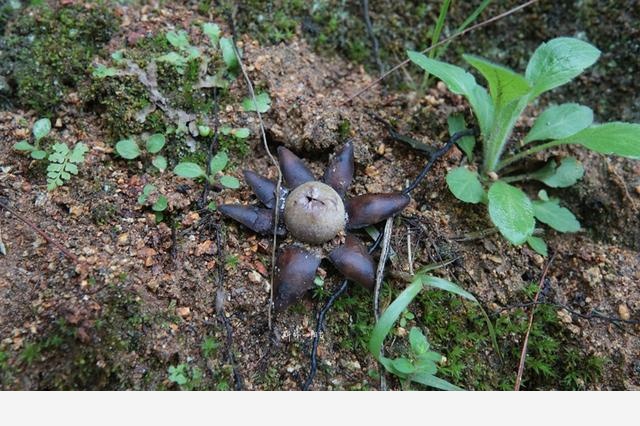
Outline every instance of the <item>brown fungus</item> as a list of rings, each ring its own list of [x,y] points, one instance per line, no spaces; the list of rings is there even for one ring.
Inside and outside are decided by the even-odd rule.
[[[304,248],[294,244],[284,247],[277,256],[274,280],[274,302],[277,309],[283,309],[295,302],[313,287],[316,271],[322,259],[321,253],[325,244],[345,230],[354,230],[383,221],[404,209],[410,201],[410,196],[398,193],[368,194],[345,199],[348,188],[353,179],[354,167],[354,150],[351,142],[347,142],[332,159],[321,181],[317,180],[302,160],[289,150],[282,147],[278,149],[278,157],[286,185],[278,196],[279,218],[278,235],[284,235],[287,229],[295,241],[316,246]],[[276,183],[250,171],[245,171],[245,179],[266,209],[255,206],[221,205],[219,211],[261,234],[271,234],[274,228]],[[354,234],[347,234],[344,244],[333,248],[327,257],[343,276],[371,290],[375,281],[375,262],[364,245]]]

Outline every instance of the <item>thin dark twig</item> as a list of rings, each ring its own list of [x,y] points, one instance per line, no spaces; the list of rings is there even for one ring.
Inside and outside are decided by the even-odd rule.
[[[199,210],[205,207],[211,185],[209,179],[211,172],[211,159],[218,149],[219,129],[219,113],[218,92],[218,88],[213,88],[213,103],[214,131],[213,138],[208,148],[206,167],[206,177],[201,199],[198,206]]]
[[[79,262],[78,258],[66,248],[51,237],[35,225],[26,219],[18,212],[14,209],[2,201],[0,201],[0,208],[4,209],[13,215],[17,219],[25,224],[38,234],[43,237],[46,241],[54,246],[59,250],[75,264],[78,264]]]
[[[404,143],[408,145],[414,149],[425,153],[431,155],[435,153],[436,149],[415,139],[403,134],[399,133],[395,127],[389,122],[377,114],[369,111],[367,113],[370,117],[384,126],[388,133],[390,138],[398,142]]]
[[[327,313],[333,305],[336,300],[347,290],[349,282],[348,280],[344,280],[336,292],[334,292],[319,312],[317,318],[316,329],[312,344],[310,370],[309,374],[302,388],[304,391],[308,390],[315,377],[317,370],[317,350],[321,331],[323,327],[325,317]]]
[[[444,146],[436,151],[430,156],[429,160],[421,172],[411,184],[401,192],[404,194],[408,194],[416,188],[426,176],[429,171],[433,165],[436,161],[450,150],[455,144],[458,141],[462,138],[467,136],[474,135],[475,131],[470,129],[458,132],[454,134]]]
[[[453,40],[463,35],[503,18],[537,2],[539,0],[531,0],[510,10],[479,23],[440,41],[421,51],[424,54]],[[371,88],[375,86],[391,74],[401,68],[407,65],[411,60],[407,59],[392,68],[377,79],[370,83],[341,103],[340,106],[346,105],[350,103],[355,99]]]
[[[234,381],[234,388],[237,390],[242,390],[244,386],[242,377],[238,368],[233,349],[233,329],[228,317],[226,315],[224,309],[225,294],[223,287],[225,276],[224,264],[223,260],[224,254],[224,249],[221,225],[213,221],[213,215],[209,212],[202,220],[208,230],[215,230],[217,251],[216,255],[217,259],[216,266],[217,266],[216,281],[215,306],[216,317],[224,328],[226,335],[225,339],[226,361],[231,365]]]
[[[276,257],[277,237],[280,220],[280,209],[279,205],[280,197],[275,197],[274,214],[274,225],[272,235],[271,266],[270,293],[268,308],[268,326],[271,331],[272,325],[274,290],[274,284]],[[238,50],[236,40],[237,40],[234,13],[234,9],[227,12],[227,16],[232,32],[233,49],[238,61],[239,66],[245,80],[251,98],[255,105],[258,105],[253,85],[245,67],[241,56]],[[257,115],[263,146],[270,160],[277,170],[277,179],[275,193],[280,195],[282,184],[282,171],[277,161],[271,152],[269,147],[262,115],[257,107],[254,111]]]
[[[524,369],[529,337],[531,331],[535,309],[535,304],[531,310],[529,317],[529,321],[522,348],[516,380],[514,390],[519,391]],[[545,282],[545,278],[552,263],[555,257],[555,252],[545,266],[541,275],[539,282],[538,289],[534,298],[533,302],[537,303]]]
[[[318,313],[316,320],[316,326],[312,344],[312,348],[310,354],[310,370],[306,380],[302,388],[304,391],[308,390],[314,379],[317,372],[317,350],[319,343],[321,333],[324,326],[324,322],[326,315],[338,298],[347,290],[349,282],[348,280],[344,280],[340,286],[330,297]],[[383,233],[379,233],[379,235],[369,248],[368,250],[370,254],[378,247],[383,238]]]
[[[380,57],[379,44],[374,32],[372,24],[370,19],[369,12],[369,4],[368,0],[362,0],[363,15],[368,35],[370,39],[371,39],[374,57],[380,74],[382,75],[384,72],[384,67]]]

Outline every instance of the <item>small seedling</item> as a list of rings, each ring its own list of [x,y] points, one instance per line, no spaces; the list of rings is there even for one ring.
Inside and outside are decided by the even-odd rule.
[[[210,358],[216,352],[218,347],[219,347],[219,343],[212,337],[206,337],[203,341],[201,345],[201,347],[202,353],[204,358]]]
[[[52,190],[64,184],[64,182],[70,180],[71,175],[78,175],[78,164],[84,163],[84,155],[89,149],[84,143],[78,142],[71,151],[65,143],[56,143],[52,145],[52,151],[49,155],[49,164],[47,168],[47,189]]]
[[[48,159],[49,163],[47,167],[47,189],[52,190],[63,185],[66,181],[70,180],[72,175],[78,175],[78,165],[84,163],[84,157],[89,148],[84,143],[80,142],[76,143],[71,151],[65,143],[59,142],[53,143],[48,150],[40,144],[44,138],[48,136],[51,130],[51,121],[47,118],[43,118],[35,122],[32,129],[34,143],[32,145],[27,139],[17,143],[12,147],[16,150],[30,153],[31,158],[38,160]]]
[[[31,157],[34,159],[39,160],[46,158],[47,152],[41,148],[40,143],[51,131],[51,123],[48,118],[44,118],[35,122],[32,129],[33,138],[34,144],[30,144],[26,139],[17,143],[12,147],[16,150],[29,152]]]
[[[513,152],[507,150],[514,127],[526,108],[542,94],[571,81],[596,62],[601,52],[589,43],[576,39],[562,37],[545,42],[533,53],[524,75],[476,56],[463,55],[464,59],[487,80],[489,91],[479,85],[471,74],[456,66],[435,60],[417,52],[407,52],[411,61],[443,81],[452,92],[466,97],[476,117],[483,143],[481,172],[470,166],[451,169],[446,178],[449,189],[459,199],[468,203],[483,203],[487,205],[490,218],[505,238],[516,246],[527,242],[537,252],[546,255],[547,249],[544,240],[533,236],[536,220],[546,224],[559,232],[577,232],[581,226],[572,213],[542,191],[535,201],[511,183],[534,180],[539,181],[552,188],[563,188],[575,184],[584,174],[583,166],[574,158],[566,157],[558,164],[553,158],[542,168],[533,172],[523,172],[523,168],[513,168],[522,160],[544,150],[566,144],[577,144],[599,153],[617,155],[633,159],[640,159],[640,124],[620,122],[593,124],[593,111],[585,106],[572,103],[551,106],[538,116],[532,127]],[[472,163],[475,140],[470,136],[458,144]],[[458,116],[449,120],[450,131],[460,130],[464,125]]]
[[[238,179],[232,176],[226,175],[216,176],[227,166],[229,158],[225,152],[219,152],[210,160],[208,173],[198,164],[191,162],[180,162],[174,169],[174,173],[179,176],[191,179],[196,179],[203,178],[208,180],[211,185],[216,184],[217,181],[223,186],[230,189],[236,189],[240,187],[240,183]]]
[[[153,154],[151,157],[151,162],[153,166],[161,172],[165,171],[167,167],[167,158],[161,155],[154,155],[159,153],[165,145],[166,141],[164,134],[154,134],[145,139],[145,146],[147,154]],[[135,139],[131,138],[128,138],[118,141],[115,147],[117,153],[124,159],[132,160],[144,155]]]
[[[416,296],[426,287],[431,287],[450,292],[478,304],[474,296],[453,283],[427,274],[433,267],[427,267],[417,273],[412,283],[394,300],[380,317],[372,332],[368,347],[370,352],[385,368],[388,372],[398,377],[403,382],[405,389],[411,381],[443,390],[462,390],[456,386],[435,376],[437,369],[437,363],[441,361],[442,356],[436,352],[430,351],[430,346],[425,336],[418,328],[412,327],[409,336],[409,341],[411,350],[409,355],[392,359],[381,355],[384,341],[391,331],[395,322],[400,318],[405,320],[406,325],[407,308]],[[485,313],[485,319],[494,343],[497,348],[493,326]]]
[[[157,189],[153,184],[148,184],[144,186],[141,194],[138,198],[138,203],[142,205],[146,205],[149,197],[153,196],[157,193]],[[166,196],[158,194],[156,200],[151,206],[153,211],[157,212],[161,212],[165,211],[168,206],[168,200]]]
[[[192,367],[190,372],[187,364],[182,363],[176,366],[170,366],[168,369],[168,378],[171,382],[175,383],[183,390],[193,390],[201,384],[203,376],[202,371],[196,366]]]

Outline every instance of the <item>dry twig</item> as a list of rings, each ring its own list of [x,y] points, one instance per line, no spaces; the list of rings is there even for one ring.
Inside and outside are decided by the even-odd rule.
[[[534,305],[532,306],[531,311],[529,317],[528,327],[525,336],[521,353],[514,391],[519,391],[525,364],[528,343],[530,332],[532,327],[534,314],[536,305],[541,292],[544,286],[545,278],[550,267],[555,257],[555,252],[549,260],[545,266],[539,281],[538,291],[537,291],[533,301]]]
[[[79,262],[78,258],[66,248],[51,237],[35,225],[26,219],[19,213],[14,209],[10,207],[4,202],[0,201],[0,207],[7,211],[20,221],[24,223],[34,231],[44,238],[46,241],[54,246],[59,250],[75,264],[77,265]]]

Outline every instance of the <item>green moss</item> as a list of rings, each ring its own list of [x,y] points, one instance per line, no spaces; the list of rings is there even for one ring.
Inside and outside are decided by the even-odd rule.
[[[505,361],[501,363],[492,346],[488,331],[479,309],[457,297],[441,291],[429,290],[421,293],[417,299],[423,315],[416,315],[416,324],[427,330],[427,337],[436,350],[446,356],[447,362],[439,369],[439,375],[453,383],[468,389],[483,390],[513,390],[515,383],[515,376],[520,356],[522,341],[528,327],[528,313],[520,308],[502,312],[495,324],[498,342]],[[605,359],[583,353],[574,337],[558,320],[555,308],[549,305],[538,305],[528,344],[528,351],[521,389],[540,390],[547,389],[576,390],[588,388],[600,380]],[[530,299],[537,286],[533,284],[523,296]]]
[[[42,114],[52,113],[70,91],[75,90],[81,82],[85,80],[90,63],[117,28],[118,22],[111,8],[103,3],[86,6],[73,5],[52,9],[47,6],[28,8],[7,24],[7,34],[3,38],[3,48],[8,49],[3,72],[7,73],[10,84],[15,87],[15,97],[22,106],[34,109]]]

